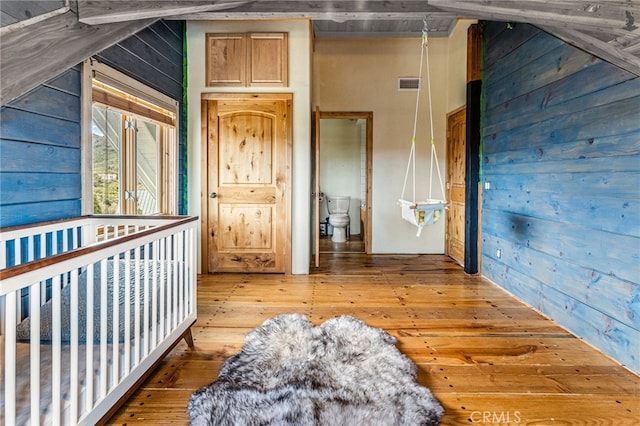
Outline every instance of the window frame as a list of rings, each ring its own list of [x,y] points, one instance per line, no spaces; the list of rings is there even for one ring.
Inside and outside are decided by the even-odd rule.
[[[155,120],[153,116],[147,117],[143,114],[135,114],[141,117],[157,122],[165,126],[173,127],[173,131],[161,130],[162,134],[159,143],[158,183],[160,187],[157,199],[159,214],[178,215],[178,169],[177,165],[179,157],[179,102],[108,66],[98,61],[94,58],[90,58],[82,63],[82,107],[81,112],[82,134],[82,148],[81,152],[82,172],[82,215],[93,215],[93,175],[92,171],[93,155],[92,129],[94,97],[94,79],[102,83],[171,112],[175,117],[173,125]],[[123,109],[113,106],[126,114],[133,112]],[[103,102],[95,101],[103,106]]]

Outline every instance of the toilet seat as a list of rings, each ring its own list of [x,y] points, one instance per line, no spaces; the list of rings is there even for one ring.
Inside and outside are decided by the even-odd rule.
[[[350,220],[350,218],[348,214],[334,214],[329,216],[329,224],[335,227],[343,227],[349,224]]]
[[[333,226],[333,230],[332,241],[335,242],[342,243],[347,241],[347,229],[350,223],[350,218],[348,214],[334,214],[329,216],[329,225]]]

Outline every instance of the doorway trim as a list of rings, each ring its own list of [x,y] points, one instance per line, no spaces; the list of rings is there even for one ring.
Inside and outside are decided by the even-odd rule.
[[[332,111],[323,111],[316,108],[314,113],[319,115],[318,120],[323,119],[363,119],[366,123],[366,139],[365,143],[366,169],[366,201],[364,224],[364,248],[366,254],[371,254],[372,228],[372,183],[373,133],[373,112],[359,111],[350,112]],[[319,166],[314,166],[315,181],[319,182]],[[320,236],[317,232],[314,234],[315,242],[314,247],[317,247]],[[319,260],[319,252],[316,248],[315,258]],[[315,137],[319,137],[319,129],[316,129]],[[319,223],[314,223],[315,228],[319,230]],[[316,140],[316,146],[319,147],[319,140]]]

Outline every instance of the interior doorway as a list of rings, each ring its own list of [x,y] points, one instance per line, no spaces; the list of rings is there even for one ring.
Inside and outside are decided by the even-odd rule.
[[[314,230],[314,252],[317,266],[321,253],[351,252],[370,253],[371,237],[371,218],[372,123],[372,112],[327,112],[315,109],[314,165],[313,214],[315,223]],[[349,223],[346,242],[336,242],[332,241],[333,227],[329,221],[328,202],[333,196],[349,196]]]

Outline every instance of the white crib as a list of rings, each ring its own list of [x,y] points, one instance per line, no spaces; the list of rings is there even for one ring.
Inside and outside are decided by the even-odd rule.
[[[95,424],[106,420],[124,400],[148,375],[156,364],[183,338],[193,347],[190,328],[196,319],[196,217],[83,216],[73,219],[0,229],[0,382],[0,424],[12,425],[35,424]]]

